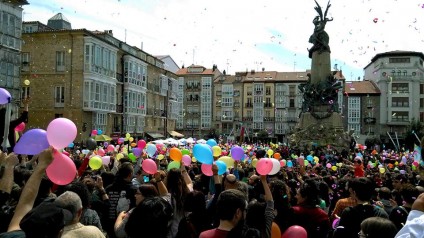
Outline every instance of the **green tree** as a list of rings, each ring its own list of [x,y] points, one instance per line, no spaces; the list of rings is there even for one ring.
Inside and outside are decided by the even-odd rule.
[[[415,144],[420,145],[420,143],[417,137],[421,139],[424,135],[424,131],[423,130],[424,128],[422,123],[414,118],[412,118],[412,119],[409,125],[408,125],[405,137],[405,145],[407,149],[412,150],[414,149],[414,146]]]

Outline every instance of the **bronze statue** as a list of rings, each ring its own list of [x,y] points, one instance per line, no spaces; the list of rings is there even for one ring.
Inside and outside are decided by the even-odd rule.
[[[318,5],[317,6],[313,8],[317,11],[318,15],[314,18],[313,23],[315,26],[314,33],[310,36],[309,41],[309,42],[313,44],[313,46],[309,51],[309,58],[313,58],[312,57],[313,52],[318,51],[319,53],[326,52],[330,52],[329,41],[329,37],[327,33],[325,31],[325,26],[328,21],[332,21],[334,19],[332,18],[327,18],[327,14],[330,6],[331,6],[330,2],[328,2],[324,15],[323,15],[321,7],[316,0],[314,2]]]

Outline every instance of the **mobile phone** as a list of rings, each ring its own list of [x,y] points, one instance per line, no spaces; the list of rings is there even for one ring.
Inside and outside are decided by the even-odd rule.
[[[149,177],[148,176],[144,176],[144,182],[147,183],[149,182]]]
[[[97,180],[97,176],[96,175],[92,175],[91,178],[96,181]]]

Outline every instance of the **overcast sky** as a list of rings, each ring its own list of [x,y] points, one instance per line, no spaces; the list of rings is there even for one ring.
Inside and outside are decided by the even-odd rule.
[[[39,21],[45,24],[50,17],[60,12],[70,21],[74,29],[83,28],[90,30],[112,30],[115,37],[139,48],[143,45],[143,50],[152,55],[170,55],[179,66],[197,64],[210,68],[215,63],[221,71],[225,70],[229,73],[254,69],[258,70],[287,71],[303,71],[310,68],[311,63],[307,49],[313,46],[308,41],[314,27],[312,20],[317,14],[314,9],[316,5],[313,0],[71,0],[29,0],[30,5],[24,6],[24,21]],[[327,23],[326,30],[330,37],[332,65],[337,64],[338,69],[342,69],[347,80],[354,80],[363,77],[363,69],[377,53],[398,50],[408,50],[422,52],[424,44],[424,33],[421,28],[424,23],[424,1],[410,0],[333,0],[327,17],[333,17],[334,21]],[[317,0],[324,12],[327,5],[327,0]]]

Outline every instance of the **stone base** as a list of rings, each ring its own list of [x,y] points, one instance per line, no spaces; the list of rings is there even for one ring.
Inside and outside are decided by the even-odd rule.
[[[341,116],[339,113],[333,112],[330,116],[326,118],[320,119],[315,118],[311,113],[307,112],[301,114],[299,122],[290,138],[290,145],[302,149],[311,149],[313,146],[318,147],[325,147],[330,146],[335,149],[339,151],[343,149],[348,149],[351,141],[351,132],[345,132],[343,128],[343,121]]]

